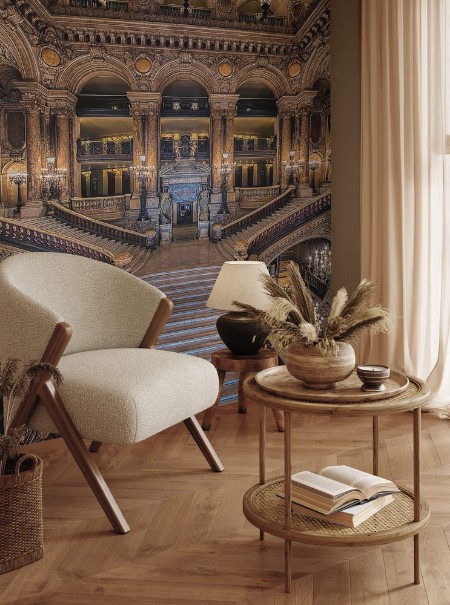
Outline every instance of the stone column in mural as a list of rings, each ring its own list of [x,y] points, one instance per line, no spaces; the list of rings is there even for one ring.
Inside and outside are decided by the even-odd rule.
[[[236,107],[239,96],[232,94],[211,94],[209,98],[210,104],[211,125],[210,130],[211,158],[211,215],[213,216],[218,213],[221,205],[222,199],[221,187],[222,183],[220,168],[223,162],[223,153],[228,153],[227,162],[229,163],[233,161],[233,155],[234,119],[236,111]],[[234,208],[235,202],[235,197],[233,188],[230,184],[233,177],[230,175],[227,185],[227,201],[229,200]]]
[[[52,155],[52,135],[50,125],[51,116],[51,112],[50,107],[46,106],[42,108],[41,115],[41,133],[42,137],[41,150],[41,162],[43,166],[46,166],[48,156]]]
[[[300,183],[298,189],[298,195],[301,197],[308,197],[312,196],[312,189],[309,184],[309,166],[308,168],[309,156],[310,126],[310,119],[311,103],[317,92],[313,90],[305,90],[300,93],[298,101],[299,103],[300,131],[299,152],[299,160],[302,164],[302,168],[300,172]]]
[[[22,105],[26,113],[26,161],[28,177],[27,184],[27,201],[25,206],[21,210],[21,216],[27,218],[41,216],[43,209],[43,205],[41,189],[41,148],[42,144],[41,121],[41,112],[44,105],[41,95],[27,87],[21,88],[22,98]]]
[[[312,189],[309,185],[308,178],[309,170],[308,166],[309,156],[309,142],[310,134],[309,130],[310,116],[310,112],[308,108],[302,108],[300,113],[301,117],[300,134],[300,159],[302,162],[301,179],[299,191],[300,197],[310,197],[312,194]]]
[[[72,193],[74,197],[81,197],[81,180],[82,176],[81,169],[81,164],[77,160],[77,141],[80,140],[81,133],[80,118],[74,113],[72,121],[71,137],[72,141],[72,150],[73,182],[71,193]]]
[[[217,214],[221,203],[221,181],[220,168],[222,161],[223,148],[222,133],[223,111],[220,105],[216,105],[210,98],[210,114],[211,118],[210,123],[211,170],[211,195],[210,199],[211,209],[211,215]]]
[[[224,152],[228,153],[227,162],[231,165],[234,161],[234,119],[236,115],[237,103],[239,99],[239,95],[223,95],[227,101],[227,107],[224,113],[225,121],[224,146]],[[234,173],[232,170],[227,179],[227,201],[228,207],[231,213],[235,212],[237,204],[235,189],[234,185],[235,179]]]
[[[144,134],[145,118],[145,109],[141,103],[140,93],[128,93],[127,95],[130,101],[130,113],[133,119],[133,147],[132,162],[135,167],[141,164],[140,156],[145,155],[145,138]],[[140,196],[139,183],[136,178],[132,178],[132,193],[130,201],[130,218],[136,219],[139,213],[140,203]]]
[[[289,175],[288,171],[284,169],[284,165],[289,163],[290,159],[290,152],[293,148],[292,131],[293,120],[297,99],[291,96],[284,96],[277,101],[279,121],[280,126],[279,129],[280,136],[278,137],[279,145],[279,154],[281,161],[281,168],[282,172],[281,177],[282,190],[288,186]]]
[[[292,148],[292,132],[291,128],[292,120],[292,113],[288,110],[281,111],[281,152],[282,174],[281,182],[283,190],[288,186],[289,176],[288,170],[285,169],[285,165],[289,163],[290,159],[290,152]]]
[[[159,150],[160,142],[160,119],[161,93],[145,93],[146,103],[147,126],[146,139],[147,143],[146,148],[146,163],[149,169],[150,173],[148,180],[147,205],[148,214],[153,222],[157,225],[159,224],[160,206],[159,202],[158,171]]]
[[[325,158],[324,177],[324,181],[322,185],[322,191],[325,191],[331,189],[331,141],[330,118],[330,107],[327,107],[324,112],[324,121],[325,143]]]
[[[70,203],[70,198],[73,184],[71,180],[73,174],[71,152],[72,148],[71,127],[71,122],[74,111],[74,103],[67,99],[59,99],[57,104],[52,110],[55,116],[55,145],[56,169],[63,169],[67,171],[66,179],[61,182],[59,189],[59,198],[61,203],[68,206]]]

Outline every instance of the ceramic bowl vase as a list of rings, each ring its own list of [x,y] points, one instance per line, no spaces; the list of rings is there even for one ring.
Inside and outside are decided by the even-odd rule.
[[[288,346],[284,358],[285,364],[289,373],[297,379],[302,381],[304,386],[313,389],[331,389],[336,388],[339,382],[345,380],[352,372],[355,366],[355,354],[351,345],[344,342],[337,343],[339,348],[337,355],[323,356],[317,346],[307,347],[300,343],[296,342]]]

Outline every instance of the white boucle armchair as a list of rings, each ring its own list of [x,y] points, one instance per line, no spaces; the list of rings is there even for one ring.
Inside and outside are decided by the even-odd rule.
[[[108,518],[114,530],[121,534],[129,531],[129,526],[96,465],[93,454],[103,442],[131,444],[141,441],[183,420],[213,471],[223,471],[223,466],[194,415],[213,405],[218,392],[218,377],[215,369],[208,361],[189,355],[158,350],[153,348],[172,310],[172,302],[158,289],[120,269],[91,259],[66,254],[44,253],[19,253],[0,263],[0,359],[17,358],[24,364],[37,360],[57,365],[63,377],[63,384],[56,388],[49,376],[42,376],[33,383],[26,399],[14,412],[12,427],[25,424],[32,429],[57,433],[63,438]],[[82,439],[92,441],[89,451]]]

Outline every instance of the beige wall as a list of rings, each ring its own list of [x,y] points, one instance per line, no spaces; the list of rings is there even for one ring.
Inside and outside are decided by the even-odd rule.
[[[344,285],[351,290],[356,286],[360,279],[360,48],[361,20],[360,0],[331,0],[331,47],[332,167],[332,285],[333,291]]]

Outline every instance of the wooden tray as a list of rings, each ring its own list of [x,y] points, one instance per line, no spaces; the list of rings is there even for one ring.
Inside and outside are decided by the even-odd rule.
[[[256,375],[255,380],[259,387],[268,392],[287,398],[304,401],[314,401],[330,403],[372,401],[392,397],[407,388],[409,381],[407,377],[397,372],[391,371],[390,376],[384,383],[385,391],[368,392],[361,389],[362,383],[356,373],[356,368],[346,380],[339,382],[335,389],[321,390],[312,389],[304,386],[302,381],[298,380],[291,375],[285,366],[278,366],[261,371]]]

